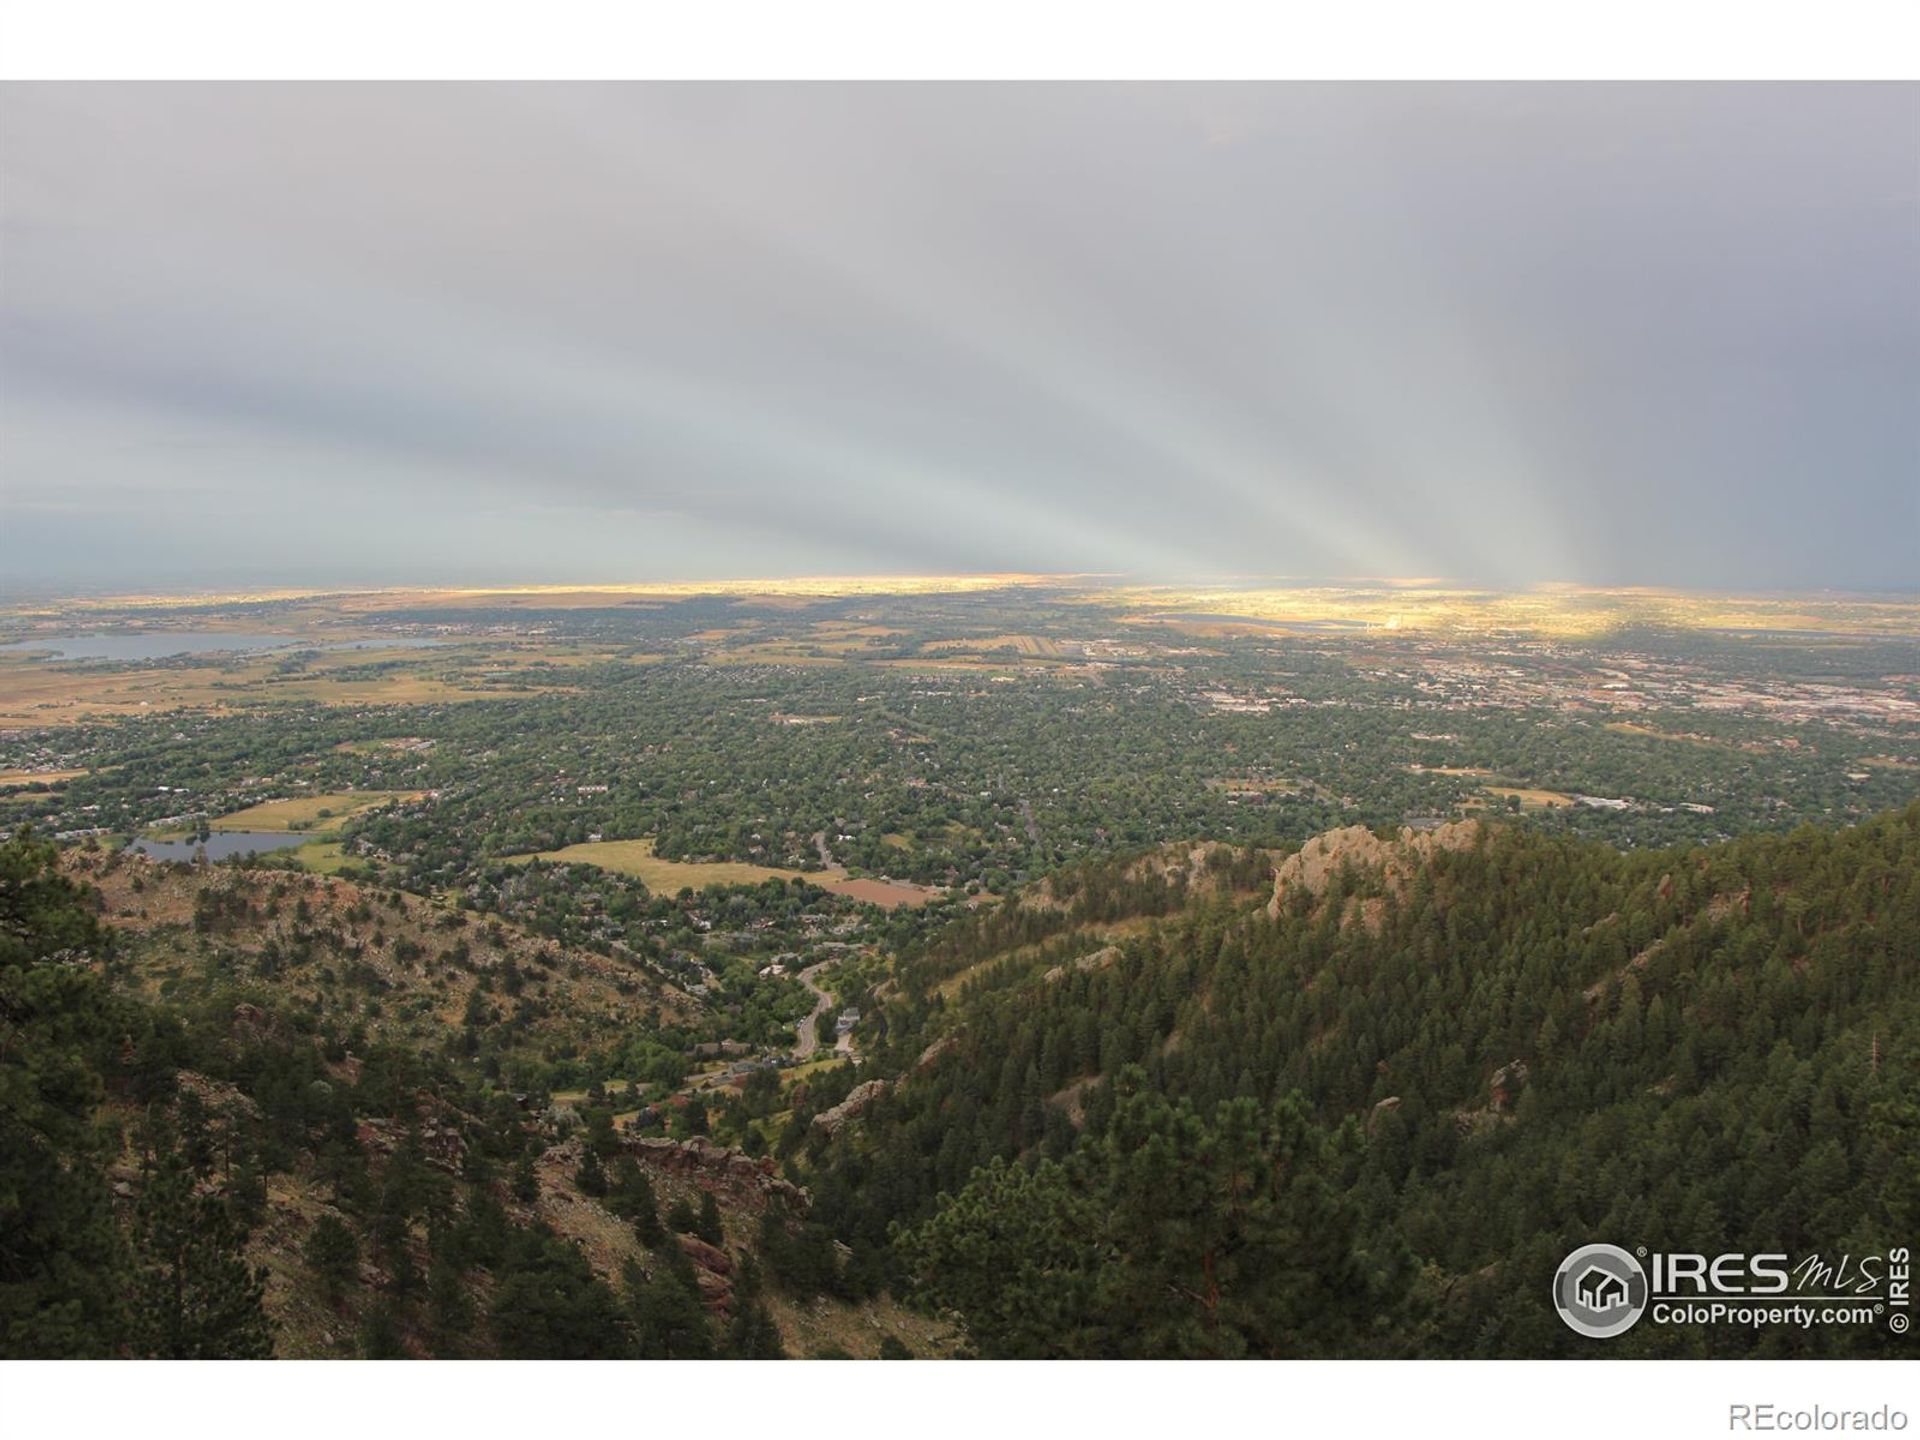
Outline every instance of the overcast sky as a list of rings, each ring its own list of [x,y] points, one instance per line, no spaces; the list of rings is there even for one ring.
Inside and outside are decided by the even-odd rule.
[[[1904,86],[1069,86],[10,86],[0,91],[0,588],[634,580],[862,572],[1115,571],[1155,577],[1383,575],[1777,588],[1920,586],[1920,87]]]

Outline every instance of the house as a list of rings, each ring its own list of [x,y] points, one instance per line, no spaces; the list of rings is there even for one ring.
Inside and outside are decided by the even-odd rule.
[[[1576,1283],[1576,1293],[1581,1303],[1596,1312],[1604,1313],[1627,1303],[1627,1286],[1621,1278],[1597,1266],[1588,1269]]]

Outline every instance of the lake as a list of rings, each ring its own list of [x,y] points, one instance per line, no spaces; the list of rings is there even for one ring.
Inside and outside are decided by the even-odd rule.
[[[279,832],[216,831],[204,843],[190,839],[169,841],[137,839],[127,848],[156,860],[191,861],[202,848],[211,862],[240,855],[265,853],[298,847],[314,837],[310,834]]]
[[[379,648],[427,648],[443,643],[435,639],[416,637],[383,637],[355,640],[319,642],[294,636],[247,632],[205,631],[180,631],[44,637],[0,645],[0,654],[51,651],[64,661],[138,661],[193,654],[258,652],[297,648],[327,651]]]

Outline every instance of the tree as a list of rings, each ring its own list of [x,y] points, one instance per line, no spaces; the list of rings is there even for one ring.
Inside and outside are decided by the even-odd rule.
[[[1071,1183],[1064,1168],[1047,1160],[1030,1169],[997,1157],[979,1171],[956,1196],[942,1196],[936,1214],[919,1228],[897,1234],[896,1245],[918,1296],[937,1307],[958,1312],[965,1319],[969,1335],[985,1356],[1006,1358],[1098,1354],[1086,1344],[1094,1318],[1092,1300],[1095,1281],[1106,1258],[1096,1237],[1096,1206],[1089,1196]]]
[[[659,1252],[663,1263],[650,1277],[630,1261],[624,1272],[628,1314],[634,1329],[637,1353],[641,1359],[709,1359],[715,1351],[710,1326],[690,1263],[677,1245],[668,1245]]]
[[[372,1306],[359,1333],[359,1340],[362,1356],[370,1360],[390,1360],[408,1358],[390,1302],[383,1298]]]
[[[1354,1216],[1326,1181],[1326,1140],[1296,1098],[1263,1113],[1251,1099],[1228,1099],[1206,1120],[1189,1104],[1142,1091],[1144,1073],[1134,1069],[1121,1078],[1124,1093],[1105,1136],[1084,1141],[1065,1167],[1045,1160],[1030,1168],[997,1159],[981,1170],[925,1224],[895,1238],[903,1263],[922,1297],[961,1314],[982,1353],[999,1356],[1270,1356],[1356,1353],[1367,1331],[1395,1310],[1402,1275],[1381,1273],[1358,1246]]]
[[[309,1236],[304,1251],[307,1262],[321,1279],[330,1301],[337,1304],[345,1285],[357,1277],[360,1253],[359,1244],[353,1233],[339,1217],[328,1213],[317,1222]]]
[[[669,1208],[666,1218],[666,1223],[669,1230],[677,1234],[696,1234],[699,1227],[699,1219],[690,1203],[683,1197],[676,1199]]]
[[[489,1311],[496,1343],[505,1359],[601,1359],[622,1357],[628,1350],[619,1304],[574,1247],[550,1235],[522,1233]]]
[[[602,1197],[608,1193],[609,1185],[598,1155],[592,1148],[584,1149],[580,1164],[576,1170],[575,1183],[583,1194],[594,1197]]]
[[[130,1258],[116,1222],[104,1171],[105,1147],[93,1120],[115,1041],[133,1027],[86,959],[104,954],[105,940],[78,888],[58,873],[56,849],[23,829],[0,845],[0,1357],[100,1357],[116,1353],[126,1338],[125,1292]]]
[[[703,1191],[693,1231],[700,1239],[717,1246],[724,1244],[725,1238],[722,1217],[714,1194],[710,1191]]]
[[[134,1214],[136,1261],[132,1290],[133,1311],[132,1346],[142,1356],[172,1359],[266,1358],[272,1354],[272,1327],[263,1310],[266,1271],[248,1266],[229,1209],[217,1195],[196,1193],[192,1170],[181,1153],[169,1147],[149,1166]]]

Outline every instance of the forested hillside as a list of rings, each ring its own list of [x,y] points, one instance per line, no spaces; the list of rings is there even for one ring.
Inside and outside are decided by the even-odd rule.
[[[706,1139],[706,1109],[689,1105],[670,1135],[620,1131],[598,1082],[570,1106],[513,1086],[572,1065],[624,1062],[622,1035],[679,1083],[679,1044],[725,1021],[752,1033],[768,1021],[751,1006],[702,1011],[634,959],[623,966],[493,921],[477,923],[398,892],[243,866],[171,865],[57,849],[23,831],[0,845],[0,1356],[653,1358],[940,1351],[942,1328],[900,1311],[844,1266],[823,1233],[801,1231],[807,1197],[762,1161]]]
[[[1553,1268],[1572,1247],[1598,1239],[1661,1250],[1849,1253],[1912,1243],[1920,1194],[1920,805],[1852,829],[1748,837],[1716,848],[1631,854],[1517,827],[1468,827],[1444,844],[1360,845],[1363,863],[1287,864],[1271,918],[1257,896],[1177,876],[1179,908],[1144,928],[1117,920],[1168,910],[1166,876],[1098,871],[1070,902],[1000,912],[906,962],[879,1023],[872,1072],[902,1077],[894,1087],[868,1085],[859,1121],[814,1137],[817,1213],[854,1240],[893,1239],[901,1284],[923,1301],[962,1314],[980,1351],[1013,1355],[1559,1355],[1594,1350],[1557,1320],[1548,1299]],[[1866,1354],[1898,1343],[1882,1329],[1702,1333],[1686,1343],[1644,1325],[1604,1353]],[[1232,874],[1233,851],[1197,864],[1194,876]]]
[[[636,954],[611,957],[375,886],[243,866],[174,866],[54,848],[23,832],[0,847],[0,1349],[7,1355],[759,1356],[844,1353],[1057,1356],[1885,1354],[1902,1343],[1882,1326],[1769,1331],[1641,1326],[1600,1349],[1561,1325],[1548,1298],[1554,1267],[1578,1244],[1856,1256],[1914,1240],[1920,1213],[1920,804],[1854,828],[1757,835],[1712,848],[1628,853],[1519,824],[1472,822],[1385,837],[1351,826],[1290,853],[1217,844],[1170,846],[1072,868],[945,923],[902,927],[871,954],[842,947],[835,990],[860,1007],[856,1059],[726,1063],[723,1036],[782,1033],[767,980],[694,1002]],[[738,892],[754,915],[808,917],[819,899],[780,886]]]

